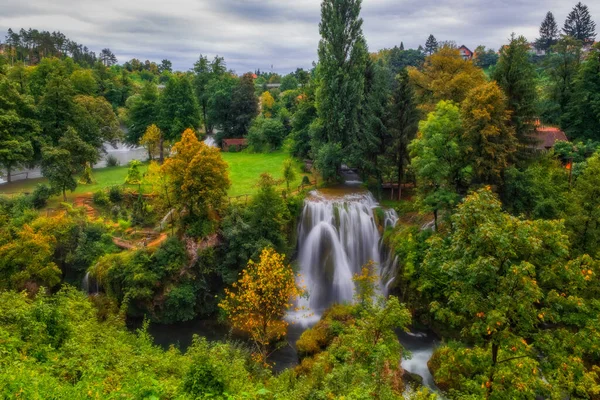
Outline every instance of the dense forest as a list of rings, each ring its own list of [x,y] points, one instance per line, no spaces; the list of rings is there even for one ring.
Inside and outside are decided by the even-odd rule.
[[[240,74],[228,69],[224,57],[201,55],[187,71],[174,71],[170,60],[120,62],[108,47],[97,54],[57,32],[10,29],[0,51],[0,169],[6,181],[0,190],[0,398],[261,399],[437,399],[600,399],[600,52],[592,17],[586,5],[577,3],[560,29],[551,11],[547,13],[534,43],[515,33],[498,51],[480,46],[469,56],[456,43],[429,36],[419,49],[405,49],[403,44],[377,51],[369,50],[362,28],[361,0],[322,0],[318,61],[310,71],[299,68],[286,76],[258,70]],[[309,313],[299,305],[311,295],[297,264],[301,216],[311,191],[341,186],[349,170],[379,202],[372,217],[385,247],[397,261],[382,291],[379,265],[369,261],[353,276],[354,302],[333,305],[294,342],[298,365],[281,371],[273,367],[272,353],[286,345],[293,314]],[[173,324],[200,318],[218,322],[231,331],[221,342],[195,336],[190,348],[158,347],[148,331],[149,324]],[[410,355],[398,340],[397,332],[416,328],[429,330],[440,340],[427,364],[436,385],[428,388],[401,366]],[[143,148],[148,157],[122,166],[106,152],[120,144]],[[39,167],[44,178],[30,182],[13,179],[23,170]],[[387,225],[383,210],[394,210],[399,222]],[[105,159],[111,179],[94,166]]]

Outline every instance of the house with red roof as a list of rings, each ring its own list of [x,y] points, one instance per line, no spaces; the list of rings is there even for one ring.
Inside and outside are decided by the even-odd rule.
[[[556,142],[561,141],[569,141],[566,135],[563,131],[556,127],[545,126],[541,124],[538,120],[536,123],[536,130],[533,138],[535,142],[533,145],[534,148],[539,151],[547,151],[553,148]]]
[[[243,138],[236,138],[232,139],[223,139],[222,144],[222,150],[225,151],[230,151],[232,147],[233,148],[235,148],[237,152],[238,151],[242,150],[243,148],[247,147],[247,140]]]
[[[474,53],[468,48],[464,45],[461,45],[458,50],[462,58],[466,61],[472,60]]]

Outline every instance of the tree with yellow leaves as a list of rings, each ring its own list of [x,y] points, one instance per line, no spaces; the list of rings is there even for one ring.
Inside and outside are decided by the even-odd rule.
[[[266,91],[260,96],[260,101],[262,113],[266,118],[271,118],[273,113],[273,109],[275,102],[275,101],[273,97],[270,92]]]
[[[256,345],[258,359],[265,364],[268,355],[269,345],[274,341],[280,340],[286,335],[288,324],[284,319],[286,312],[293,306],[296,299],[303,295],[303,289],[297,285],[294,273],[290,265],[284,263],[285,256],[279,254],[272,249],[268,248],[262,251],[259,264],[249,260],[247,267],[242,271],[240,279],[232,285],[233,290],[225,289],[225,297],[218,306],[226,313],[233,328],[241,331],[249,335]]]
[[[470,61],[464,60],[457,49],[445,45],[435,53],[427,57],[422,69],[418,69],[414,67],[409,67],[408,71],[411,82],[414,86],[417,102],[422,111],[427,113],[433,111],[437,103],[442,100],[451,100],[459,104],[464,100],[471,89],[486,82],[486,78],[484,72]]]
[[[139,143],[141,146],[145,147],[148,152],[149,159],[151,160],[155,157],[159,156],[160,152],[160,144],[162,137],[162,132],[155,124],[151,124],[146,130]]]
[[[175,144],[172,150],[173,156],[166,160],[162,168],[169,178],[169,186],[173,203],[180,211],[185,210],[191,216],[209,216],[213,212],[218,212],[222,210],[230,183],[229,175],[227,170],[228,166],[221,156],[220,150],[209,146],[199,140],[193,130],[187,129],[183,134],[181,140]]]

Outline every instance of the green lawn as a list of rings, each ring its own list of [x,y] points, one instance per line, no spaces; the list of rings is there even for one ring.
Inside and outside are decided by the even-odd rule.
[[[277,180],[282,178],[282,163],[289,156],[282,152],[264,154],[234,153],[223,152],[223,157],[228,163],[230,167],[230,177],[232,184],[228,194],[233,197],[248,194],[253,194],[256,190],[256,183],[261,173],[269,171]],[[123,184],[127,173],[127,166],[120,166],[93,170],[93,175],[97,183],[93,185],[78,185],[74,193],[69,195],[93,192],[103,188]],[[0,194],[12,193],[31,192],[36,184],[46,182],[46,178],[41,178],[21,181],[0,185]],[[297,177],[290,188],[296,188],[302,181],[301,164],[296,162]],[[140,169],[145,173],[146,165]]]

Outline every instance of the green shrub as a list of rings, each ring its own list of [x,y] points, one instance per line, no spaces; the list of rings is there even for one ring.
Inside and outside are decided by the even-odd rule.
[[[118,159],[113,155],[108,155],[106,162],[107,167],[115,167],[120,165],[120,163]]]
[[[311,183],[310,178],[308,176],[304,175],[302,179],[302,185],[310,185]]]
[[[106,206],[108,205],[110,201],[109,196],[105,191],[101,190],[94,192],[92,199],[94,204],[100,206]]]
[[[133,160],[129,162],[129,167],[127,176],[124,183],[134,185],[141,184],[142,178],[142,174],[140,170],[141,165],[143,164],[138,160]]]
[[[124,196],[122,188],[119,186],[112,186],[109,190],[109,198],[112,203],[119,203],[123,201]]]
[[[33,207],[37,209],[40,209],[46,206],[48,200],[52,194],[52,190],[48,185],[42,184],[38,184],[35,188],[31,195],[31,199]]]

